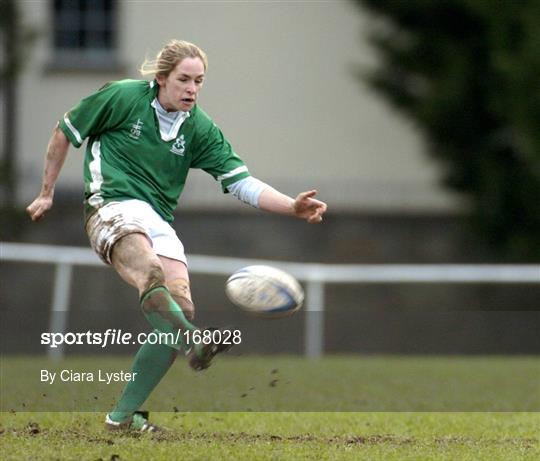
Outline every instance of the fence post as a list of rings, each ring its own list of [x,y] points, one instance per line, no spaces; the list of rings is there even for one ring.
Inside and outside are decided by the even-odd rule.
[[[320,358],[323,353],[324,345],[324,282],[316,280],[308,280],[306,281],[305,336],[305,354],[307,358],[315,359]]]
[[[71,264],[63,262],[56,264],[52,301],[49,325],[49,331],[54,332],[65,333],[67,325],[69,305],[70,289],[73,269]],[[49,347],[47,354],[50,359],[55,360],[59,360],[63,358],[64,354],[64,345],[62,344],[55,348]]]

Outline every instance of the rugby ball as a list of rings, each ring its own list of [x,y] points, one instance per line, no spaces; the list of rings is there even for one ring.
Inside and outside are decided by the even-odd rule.
[[[275,318],[291,316],[301,307],[304,299],[304,293],[302,287],[293,276],[279,269],[264,265],[253,265],[239,269],[230,276],[226,282],[225,291],[227,296],[233,304],[248,312],[262,317]]]

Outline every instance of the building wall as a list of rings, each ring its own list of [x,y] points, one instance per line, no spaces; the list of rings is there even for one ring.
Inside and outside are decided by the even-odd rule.
[[[417,211],[445,212],[459,207],[457,200],[437,185],[438,169],[428,158],[421,138],[410,123],[392,111],[359,82],[355,72],[360,65],[373,65],[374,58],[363,37],[369,19],[347,1],[319,2],[120,2],[119,43],[122,70],[106,73],[60,72],[51,69],[50,2],[21,2],[26,21],[41,32],[20,85],[19,137],[20,199],[26,202],[38,192],[46,143],[56,120],[82,97],[98,88],[107,80],[125,77],[137,78],[137,68],[146,54],[152,56],[171,38],[183,38],[199,44],[209,55],[210,65],[200,104],[222,128],[237,151],[247,162],[252,174],[291,194],[315,186],[333,210],[402,212]],[[218,185],[205,173],[193,172],[183,202],[183,207],[202,209],[236,207],[235,201],[221,195]],[[58,185],[60,191],[81,189],[82,150],[72,149]]]

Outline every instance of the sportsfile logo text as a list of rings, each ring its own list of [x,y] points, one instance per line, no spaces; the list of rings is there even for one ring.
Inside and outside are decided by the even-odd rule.
[[[142,344],[139,339],[145,340],[147,336],[145,332],[137,335],[137,340],[133,340],[133,334],[129,332],[124,332],[120,329],[108,329],[104,332],[93,332],[89,330],[85,332],[69,332],[65,333],[55,332],[43,332],[41,335],[41,345],[47,345],[52,348],[56,348],[61,345],[97,345],[103,348],[109,345],[117,345]],[[156,343],[160,343],[158,340]]]
[[[208,344],[215,343],[229,345],[240,345],[242,338],[241,330],[215,330],[211,331],[207,330],[179,330],[175,333],[155,332],[146,333],[142,332],[135,335],[129,332],[125,332],[120,329],[108,329],[103,332],[93,332],[89,330],[85,332],[68,332],[64,333],[58,332],[43,332],[41,335],[41,344],[54,348],[63,345],[95,345],[104,348],[110,345],[155,344],[161,344],[168,345],[181,343],[188,345]]]

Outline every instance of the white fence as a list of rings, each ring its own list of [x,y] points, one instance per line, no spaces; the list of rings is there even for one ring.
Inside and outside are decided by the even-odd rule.
[[[324,316],[325,284],[330,283],[500,283],[540,283],[540,265],[536,264],[522,265],[416,264],[334,264],[300,263],[212,256],[189,255],[190,273],[228,276],[237,269],[251,264],[265,264],[277,267],[287,271],[305,283],[306,291],[305,310],[311,313],[306,316],[304,349],[306,357],[315,358],[320,357],[324,351]],[[0,260],[5,261],[54,264],[56,268],[51,309],[51,321],[49,331],[62,332],[66,330],[73,265],[106,267],[89,248],[27,244],[0,242]],[[60,358],[64,351],[60,348],[49,350],[52,358]],[[52,315],[53,311],[64,314]]]

